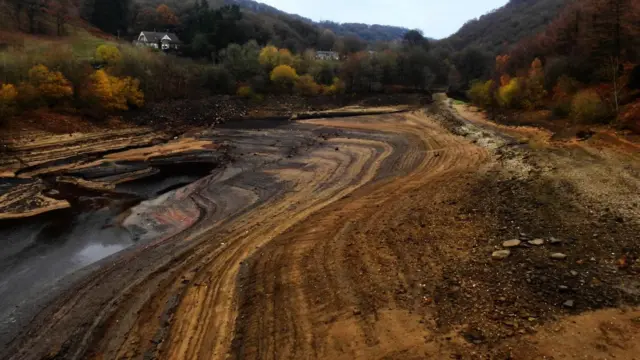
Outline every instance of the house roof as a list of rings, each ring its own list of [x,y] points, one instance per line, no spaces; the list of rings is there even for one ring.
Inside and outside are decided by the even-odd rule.
[[[162,40],[163,38],[168,37],[171,44],[172,43],[181,43],[181,42],[175,33],[163,32],[158,32],[142,31],[142,33],[145,37],[147,40],[147,42],[152,42],[154,43]]]

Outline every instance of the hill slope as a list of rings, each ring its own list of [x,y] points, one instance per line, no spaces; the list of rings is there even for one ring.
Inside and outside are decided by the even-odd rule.
[[[442,41],[455,50],[461,50],[468,47],[477,47],[490,52],[496,54],[522,39],[542,31],[559,13],[571,0],[510,0],[508,4],[476,19],[468,21],[457,33]]]
[[[391,41],[401,39],[409,29],[401,27],[375,24],[371,25],[359,23],[338,23],[329,21],[317,22],[299,15],[287,13],[269,5],[251,0],[224,0],[224,4],[238,4],[241,8],[261,14],[268,14],[293,18],[293,19],[313,24],[323,29],[327,29],[332,31],[339,36],[356,36],[368,42],[383,41]]]

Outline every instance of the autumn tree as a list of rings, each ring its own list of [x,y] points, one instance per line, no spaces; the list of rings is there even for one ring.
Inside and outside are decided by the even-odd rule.
[[[156,11],[160,24],[171,27],[175,26],[179,24],[178,18],[170,7],[165,4],[160,4],[156,9]]]
[[[120,51],[116,46],[108,44],[103,44],[98,47],[96,51],[96,60],[102,63],[110,65],[114,65],[120,61],[122,57]]]
[[[493,106],[494,102],[493,91],[494,93],[495,83],[492,79],[485,82],[478,80],[474,80],[471,84],[470,88],[467,93],[468,96],[474,104],[483,107],[489,107]]]
[[[280,90],[290,90],[293,85],[298,78],[296,71],[291,66],[285,65],[279,65],[271,72],[270,77],[271,82]]]
[[[88,94],[85,96],[99,105],[102,109],[110,111],[115,110],[127,110],[131,107],[142,107],[144,104],[144,95],[140,89],[140,84],[138,80],[128,77],[120,78],[110,75],[104,70],[97,70],[90,78],[90,84]]]
[[[50,103],[66,98],[73,96],[73,89],[71,84],[64,76],[61,72],[49,70],[45,65],[36,65],[28,71],[29,85],[33,87],[39,96]]]
[[[285,65],[292,66],[294,63],[294,58],[291,52],[287,49],[279,49],[278,54],[278,65]]]
[[[534,109],[539,107],[542,105],[544,97],[547,95],[544,84],[544,72],[543,65],[540,59],[536,58],[531,64],[527,80],[526,81],[526,95],[523,104],[527,109]]]
[[[0,120],[5,118],[10,115],[13,111],[15,107],[18,94],[17,90],[15,86],[11,84],[2,84],[0,87]]]
[[[496,100],[499,106],[503,108],[517,109],[523,104],[523,83],[522,79],[516,77],[501,85],[497,92]],[[483,98],[487,89],[483,88],[479,88],[474,91],[482,91],[482,95],[475,95],[476,102],[487,104],[487,100]]]
[[[266,70],[270,72],[274,68],[278,65],[279,54],[278,50],[274,45],[270,45],[263,48],[260,52],[259,57],[259,61],[261,65],[265,67]]]
[[[304,75],[297,78],[294,85],[294,89],[297,94],[305,96],[313,96],[317,95],[320,91],[321,87],[315,82],[314,78],[310,75]]]

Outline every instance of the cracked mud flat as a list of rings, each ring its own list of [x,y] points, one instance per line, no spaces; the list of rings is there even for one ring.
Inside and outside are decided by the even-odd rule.
[[[639,311],[638,254],[640,243],[638,153],[613,149],[595,150],[588,144],[549,143],[532,149],[526,142],[542,135],[513,134],[460,118],[440,101],[439,107],[406,113],[312,120],[215,129],[200,135],[230,147],[231,156],[243,159],[188,186],[134,207],[127,220],[150,238],[143,245],[129,249],[79,281],[42,310],[16,335],[1,356],[13,359],[152,359],[290,359],[313,358],[333,359],[506,358],[531,359],[548,358],[631,359],[638,354]],[[502,261],[491,260],[491,253],[515,237],[525,242]],[[526,245],[535,237],[548,241],[540,247]],[[551,253],[566,253],[566,260],[551,260]],[[548,244],[552,236],[562,242]]]

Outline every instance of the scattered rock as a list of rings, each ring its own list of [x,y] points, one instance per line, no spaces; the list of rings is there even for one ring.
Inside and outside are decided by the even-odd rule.
[[[535,239],[528,242],[528,243],[535,246],[540,246],[544,245],[545,241],[542,239]]]
[[[471,343],[476,344],[480,344],[485,341],[485,337],[481,331],[477,329],[472,329],[472,330],[465,332],[461,333],[464,338],[464,339]]]
[[[508,248],[516,247],[521,245],[521,241],[516,239],[512,240],[511,240],[503,242],[503,247]]]
[[[552,255],[551,253],[551,258],[555,260],[563,260],[567,258],[567,255],[562,253],[553,253]]]
[[[568,291],[569,289],[569,287],[564,285],[561,285],[558,287],[560,291]]]
[[[499,250],[501,251],[497,251],[493,252],[492,257],[495,260],[502,260],[508,257],[508,255],[509,257],[511,252],[508,250]]]
[[[570,271],[571,276],[575,276],[574,277],[579,275],[579,273],[577,271],[573,270]]]
[[[563,306],[569,308],[573,308],[575,304],[574,300],[568,300],[563,303]]]
[[[353,315],[357,316],[361,315],[362,312],[360,311],[362,310],[356,309],[353,310]]]
[[[549,243],[554,245],[562,243],[562,240],[560,239],[558,239],[554,237],[550,237],[549,242]]]

